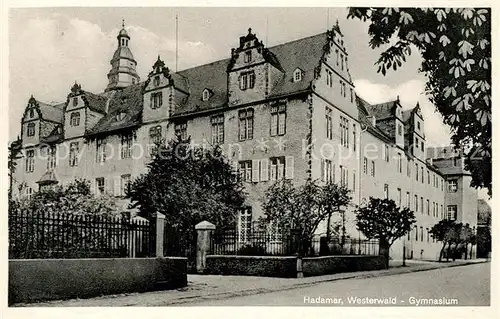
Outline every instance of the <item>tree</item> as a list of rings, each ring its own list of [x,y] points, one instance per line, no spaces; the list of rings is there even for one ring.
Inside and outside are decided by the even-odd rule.
[[[18,156],[21,151],[20,144],[20,142],[21,141],[17,140],[13,142],[8,146],[8,170],[9,182],[8,199],[12,201],[12,190],[14,182],[14,176],[17,166],[17,161],[20,157]]]
[[[390,44],[377,61],[378,71],[385,75],[388,69],[397,70],[416,47],[422,56],[420,71],[427,76],[426,91],[435,107],[443,116],[443,122],[452,128],[452,141],[455,147],[461,151],[465,157],[465,168],[472,173],[471,186],[478,188],[487,188],[490,196],[492,180],[491,159],[491,114],[491,10],[485,8],[350,8],[348,18],[355,18],[365,21],[370,21],[368,32],[370,37],[370,47],[375,48]]]
[[[349,195],[350,191],[347,188],[330,183],[325,185],[319,185],[317,181],[313,181],[309,180],[300,186],[294,187],[290,180],[279,180],[270,186],[266,191],[262,200],[262,207],[264,211],[264,215],[263,222],[269,224],[271,223],[279,225],[280,228],[289,232],[298,231],[300,243],[298,252],[301,254],[307,254],[310,248],[313,236],[321,222],[329,219],[334,212],[338,211],[340,207],[349,203],[351,199]]]
[[[444,253],[445,248],[447,244],[449,245],[453,238],[452,230],[454,226],[455,222],[451,220],[447,219],[442,219],[437,224],[433,225],[429,232],[432,237],[437,241],[439,241],[443,243],[441,250],[440,249],[439,261],[442,261],[442,257]]]
[[[386,267],[389,268],[389,252],[390,248],[395,241],[405,235],[411,230],[412,226],[416,221],[413,211],[407,208],[400,209],[393,200],[370,197],[367,204],[358,208],[356,214],[356,223],[357,229],[363,233],[369,239],[379,239],[379,254],[386,257]]]
[[[331,237],[331,219],[333,214],[340,212],[343,207],[347,207],[351,202],[352,199],[350,195],[350,191],[345,186],[339,185],[330,181],[325,184],[321,189],[320,198],[320,203],[323,208],[327,214],[327,242]],[[342,211],[342,247],[345,239],[345,221],[344,214]]]
[[[148,171],[132,181],[125,194],[132,202],[130,207],[139,209],[139,214],[144,217],[150,217],[157,212],[166,215],[165,222],[169,227],[173,227],[181,234],[189,231],[194,232],[194,226],[204,220],[208,220],[219,228],[234,226],[236,212],[241,208],[245,198],[243,185],[219,146],[211,147],[196,146],[189,141],[182,142],[179,138],[174,138],[165,145],[159,144],[151,162],[147,164]]]
[[[114,216],[119,214],[118,208],[115,204],[115,199],[111,196],[107,194],[96,196],[90,192],[90,181],[83,179],[77,179],[65,186],[58,185],[53,188],[39,191],[34,193],[30,198],[21,198],[16,200],[12,200],[8,210],[12,211],[18,209],[25,211],[34,213],[43,212],[49,213],[54,212],[65,214],[71,214],[82,215],[89,214],[93,215]]]

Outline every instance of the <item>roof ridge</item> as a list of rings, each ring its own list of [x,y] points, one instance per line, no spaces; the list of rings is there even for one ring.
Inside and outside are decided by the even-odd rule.
[[[322,35],[326,36],[326,32],[322,32],[324,33],[319,33],[305,37],[290,41],[278,44],[271,47],[264,47],[268,50],[278,48],[282,46],[287,45],[307,39],[315,37]],[[180,74],[180,73],[196,68],[210,65],[223,62],[228,61],[232,58],[229,57],[227,58],[218,60],[208,63],[193,66],[173,73],[182,75],[184,74]],[[273,53],[274,55],[274,52],[270,52]]]

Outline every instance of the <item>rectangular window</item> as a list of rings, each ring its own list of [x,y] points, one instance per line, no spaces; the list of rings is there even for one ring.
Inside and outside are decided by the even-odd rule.
[[[326,72],[326,78],[327,86],[332,87],[333,85],[333,72],[327,69]]]
[[[419,180],[418,175],[419,171],[418,164],[415,164],[415,177],[417,182]]]
[[[348,171],[345,167],[341,166],[340,167],[341,181],[341,185],[347,187],[348,187]]]
[[[407,176],[410,177],[411,177],[411,163],[410,159],[408,159],[407,164]]]
[[[389,146],[387,145],[385,145],[385,161],[388,162],[389,162],[390,155],[389,150]]]
[[[398,172],[401,173],[402,173],[402,166],[403,162],[402,164],[403,159],[402,158],[402,154],[400,153],[398,153]]]
[[[252,51],[250,50],[248,51],[246,51],[244,57],[244,62],[247,63],[251,62],[252,60]]]
[[[106,143],[106,138],[98,138],[96,142],[96,162],[101,163],[106,161],[106,147],[107,141]]]
[[[423,237],[424,239],[423,232],[423,228],[424,227],[420,226],[420,241],[422,242],[424,241]]]
[[[104,193],[105,191],[105,179],[102,177],[98,177],[100,178],[96,178],[96,190],[98,195],[100,195]]]
[[[453,192],[457,192],[458,188],[458,180],[449,180],[448,183],[448,192],[452,193]]]
[[[409,208],[410,208],[410,192],[406,192],[406,207]]]
[[[385,199],[389,199],[389,188],[388,184],[384,184],[384,197]]]
[[[57,148],[54,146],[50,146],[52,147],[47,148],[48,158],[47,165],[47,169],[52,169],[56,167],[57,161]]]
[[[426,228],[427,242],[429,242],[430,241],[429,230],[430,229]]]
[[[163,103],[163,99],[162,92],[155,92],[157,93],[152,93],[150,99],[151,107],[152,109],[156,109],[161,107]]]
[[[402,199],[401,196],[402,198],[401,190],[399,187],[397,190],[397,203],[399,207],[401,207],[401,203]]]
[[[334,182],[334,166],[331,160],[325,159],[327,160],[323,160],[323,164],[322,179],[324,182]]]
[[[131,179],[131,175],[129,174],[123,174],[125,175],[121,175],[120,188],[120,196],[124,196],[126,195],[126,191],[129,185]]]
[[[443,205],[440,205],[441,219],[444,219],[444,212]]]
[[[430,176],[430,173],[428,169],[427,171],[427,178],[429,186],[431,182]]]
[[[222,115],[218,115],[216,116],[212,116],[211,120],[212,130],[212,144],[223,144],[224,142],[224,116]]]
[[[419,208],[418,203],[418,195],[414,195],[415,211],[416,212],[418,212]]]
[[[240,161],[239,164],[239,172],[240,180],[243,182],[252,182],[252,161]]]
[[[253,139],[254,125],[254,110],[250,108],[251,109],[241,110],[239,112],[239,137],[240,141],[249,140]]]
[[[69,164],[71,167],[78,166],[79,147],[79,143],[77,142],[71,142],[70,145],[69,160]]]
[[[356,126],[357,125],[353,124],[353,151],[356,151],[357,136],[356,135]]]
[[[424,142],[421,142],[421,150],[424,151]]]
[[[375,163],[372,159],[371,164],[371,176],[373,176],[374,178],[375,174]]]
[[[188,139],[187,130],[187,122],[179,122],[181,123],[176,123],[174,126],[174,130],[175,134],[180,141],[185,141]]]
[[[353,171],[353,179],[352,184],[353,186],[352,189],[354,193],[356,190],[356,173],[357,172]]]
[[[270,135],[272,136],[283,135],[286,133],[286,106],[285,104],[281,104],[279,105],[275,105],[271,107],[271,130]]]
[[[27,126],[27,136],[30,137],[35,135],[35,123],[28,123]]]
[[[254,87],[255,81],[255,75],[254,71],[250,71],[246,72],[242,72],[240,75],[240,89],[243,90],[250,89]]]
[[[78,112],[72,112],[70,116],[70,125],[73,126],[79,126],[80,122],[80,113]]]
[[[457,218],[457,205],[448,205],[447,210],[447,219],[452,220],[456,220]]]
[[[25,168],[26,172],[33,172],[34,170],[34,158],[35,154],[34,150],[29,150],[25,153],[27,154],[26,159]]]
[[[240,245],[243,243],[249,242],[251,238],[252,226],[252,211],[251,207],[245,207],[239,211],[238,218],[238,234]]]
[[[368,170],[368,161],[366,157],[364,157],[363,162],[363,173],[366,174],[367,174]]]
[[[162,137],[162,129],[160,125],[159,125],[152,127],[149,129],[149,133],[150,145],[148,145],[150,155],[153,155],[156,151],[157,146],[161,143]]]
[[[330,108],[326,107],[325,111],[325,115],[326,133],[326,138],[329,139],[333,139],[333,126],[332,111]]]
[[[270,159],[270,180],[274,181],[275,180],[280,180],[284,178],[285,176],[285,158],[283,157],[275,157]]]
[[[424,200],[422,196],[420,199],[420,205],[421,213],[424,214]]]
[[[349,147],[349,121],[348,119],[343,117],[344,116],[340,116],[340,135],[341,145],[345,147]]]
[[[418,241],[418,226],[415,226],[415,241]]]
[[[421,173],[420,171],[421,175],[421,182],[424,183],[424,169],[425,168],[421,167]]]
[[[121,136],[121,157],[122,159],[129,158],[131,157],[132,147],[132,134],[126,134]]]
[[[426,207],[427,215],[430,216],[430,202],[427,198],[426,203]]]
[[[398,135],[401,136],[402,136],[402,125],[400,124],[398,124]]]

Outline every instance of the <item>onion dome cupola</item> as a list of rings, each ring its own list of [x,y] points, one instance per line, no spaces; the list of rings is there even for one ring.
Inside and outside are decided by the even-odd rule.
[[[109,81],[106,91],[123,88],[140,82],[140,78],[136,71],[137,63],[129,47],[130,36],[126,30],[123,21],[122,23],[122,28],[119,32],[117,38],[118,42],[118,46],[114,53],[112,60],[110,62],[112,67],[107,76]]]

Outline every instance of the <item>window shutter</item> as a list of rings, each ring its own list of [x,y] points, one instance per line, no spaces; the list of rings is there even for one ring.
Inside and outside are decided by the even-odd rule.
[[[293,179],[294,177],[294,157],[292,156],[287,156],[285,159],[285,178],[288,179]]]
[[[91,179],[90,182],[90,188],[91,194],[94,194],[95,196],[96,192],[96,179],[94,178],[95,179]]]
[[[321,159],[321,177],[322,181],[326,181],[325,166],[325,160],[323,159]]]
[[[121,177],[119,176],[115,176],[113,180],[114,180],[114,195],[117,196],[121,196]]]
[[[268,167],[269,167],[268,159],[261,159],[260,166],[261,164],[261,171],[260,180],[263,181],[268,181],[269,177],[269,171]]]
[[[260,173],[259,166],[260,161],[258,160],[252,160],[252,182],[259,182],[259,177]]]

